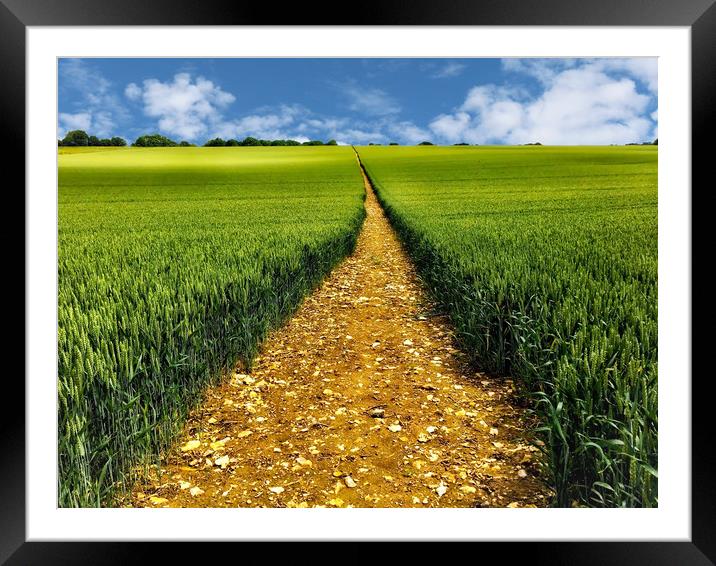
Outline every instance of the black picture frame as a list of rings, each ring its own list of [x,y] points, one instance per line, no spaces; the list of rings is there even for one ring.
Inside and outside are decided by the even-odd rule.
[[[692,28],[692,187],[683,187],[694,196],[693,185],[706,178],[707,151],[712,152],[708,126],[716,104],[716,0],[481,0],[462,0],[449,2],[386,0],[372,5],[365,3],[346,5],[337,2],[283,4],[279,9],[268,3],[246,3],[222,0],[151,0],[121,0],[0,0],[0,67],[3,71],[2,110],[3,154],[6,170],[13,169],[15,182],[4,185],[9,192],[25,179],[25,31],[26,26],[107,25],[448,25],[685,26]],[[716,564],[716,490],[714,486],[713,427],[711,373],[698,374],[685,366],[684,376],[674,376],[692,381],[692,536],[690,542],[604,542],[484,543],[513,562],[524,561],[554,564]],[[167,548],[153,543],[111,543],[25,542],[25,428],[24,389],[11,390],[10,378],[5,376],[5,406],[0,420],[2,465],[0,483],[0,562],[11,564],[103,564],[167,558]],[[207,558],[207,545],[181,545],[182,561],[193,561],[193,554]],[[703,345],[704,337],[693,332],[694,343]],[[28,283],[23,276],[23,297]],[[692,240],[697,247],[700,241],[693,237],[692,219]]]

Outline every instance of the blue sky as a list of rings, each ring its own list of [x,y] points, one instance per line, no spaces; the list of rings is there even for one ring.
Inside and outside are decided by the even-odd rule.
[[[340,143],[357,144],[397,142],[410,145],[427,139],[436,143],[513,144],[535,142],[570,145],[623,143],[649,141],[658,136],[657,59],[651,58],[577,59],[92,59],[60,59],[58,94],[58,137],[75,128],[102,137],[119,135],[131,142],[141,134],[158,132],[175,139],[201,143],[215,136],[241,139],[248,136],[270,139],[335,139]]]

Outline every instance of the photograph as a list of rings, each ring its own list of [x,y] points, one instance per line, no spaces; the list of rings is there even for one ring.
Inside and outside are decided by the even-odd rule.
[[[659,61],[658,57],[57,57],[57,508],[659,508]]]

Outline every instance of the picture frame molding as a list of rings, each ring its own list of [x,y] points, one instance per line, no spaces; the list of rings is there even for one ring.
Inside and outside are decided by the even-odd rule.
[[[713,117],[716,100],[716,7],[715,0],[651,0],[647,3],[610,0],[569,2],[562,0],[543,0],[538,3],[522,0],[460,1],[432,3],[421,0],[409,3],[393,0],[356,6],[348,18],[345,6],[334,3],[287,6],[259,5],[213,0],[198,2],[168,0],[109,2],[105,0],[0,0],[0,63],[5,72],[2,105],[4,160],[14,171],[12,186],[25,180],[26,99],[25,82],[26,27],[34,26],[137,26],[282,25],[539,26],[687,26],[691,28],[692,55],[692,184],[689,188],[693,208],[693,184],[706,175],[706,151],[710,149],[709,117]],[[697,373],[694,368],[684,368],[692,389],[692,537],[690,542],[516,542],[485,543],[491,551],[510,554],[510,561],[526,560],[552,564],[715,564],[716,556],[716,497],[713,448],[716,435],[712,408],[708,407],[714,390],[709,373]],[[25,535],[25,402],[9,403],[0,429],[4,440],[0,487],[0,564],[41,564],[126,563],[139,557],[144,560],[165,559],[167,548],[153,543],[27,542]],[[184,544],[178,549],[184,562],[208,555],[206,545]],[[25,400],[25,389],[8,379],[5,392],[9,399],[15,391]],[[692,327],[692,347],[704,340]],[[692,211],[692,242],[695,250],[704,245],[694,236]],[[23,298],[30,283],[23,274]],[[18,204],[25,211],[24,199]],[[696,289],[692,286],[692,305]]]

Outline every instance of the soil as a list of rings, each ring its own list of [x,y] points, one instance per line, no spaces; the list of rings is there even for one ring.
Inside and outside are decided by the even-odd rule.
[[[367,216],[354,253],[338,266],[286,324],[267,339],[250,375],[237,370],[221,385],[208,390],[201,406],[190,415],[180,439],[149,478],[136,485],[122,505],[136,507],[529,507],[549,505],[550,493],[539,477],[539,450],[524,439],[529,426],[511,379],[497,379],[469,369],[456,346],[449,320],[435,312],[411,264],[365,177]]]

